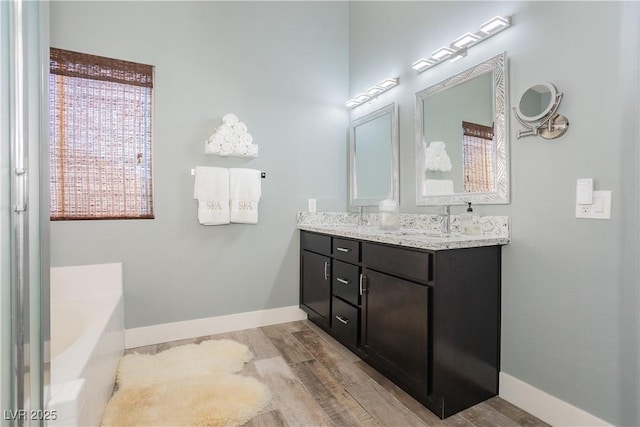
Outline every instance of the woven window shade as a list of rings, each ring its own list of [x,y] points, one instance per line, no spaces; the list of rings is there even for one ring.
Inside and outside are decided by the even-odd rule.
[[[493,144],[494,132],[493,126],[491,127],[469,122],[462,121],[463,135],[463,146],[464,186],[465,192],[488,192],[495,191],[495,182],[494,175],[496,154],[495,149],[495,144]]]
[[[50,54],[50,166],[51,220],[153,218],[151,132],[153,66],[52,48]]]

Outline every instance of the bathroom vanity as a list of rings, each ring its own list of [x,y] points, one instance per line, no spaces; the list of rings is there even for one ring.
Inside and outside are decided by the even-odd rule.
[[[439,416],[445,418],[497,394],[500,356],[500,300],[501,246],[509,241],[505,236],[477,236],[435,237],[427,230],[415,229],[393,232],[382,232],[374,228],[343,225],[336,226],[306,225],[300,223],[300,307],[308,314],[308,318]]]

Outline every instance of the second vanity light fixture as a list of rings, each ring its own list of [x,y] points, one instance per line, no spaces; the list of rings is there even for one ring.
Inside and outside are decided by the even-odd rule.
[[[398,85],[398,78],[386,78],[380,82],[375,85],[371,87],[365,92],[361,93],[357,95],[353,98],[348,100],[345,105],[350,108],[354,108],[366,102],[374,99],[381,94]]]
[[[429,58],[420,58],[411,65],[413,69],[420,73],[448,59],[453,62],[463,58],[467,55],[467,49],[476,44],[481,42],[511,26],[511,17],[496,16],[483,24],[478,32],[474,33],[468,32],[459,37],[448,46],[443,46],[433,52]]]

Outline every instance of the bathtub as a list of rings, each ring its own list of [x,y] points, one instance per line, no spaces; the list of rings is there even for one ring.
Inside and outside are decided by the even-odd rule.
[[[124,352],[124,310],[122,294],[122,264],[101,264],[81,266],[51,268],[51,341],[50,345],[51,369],[48,409],[57,418],[48,422],[48,426],[97,426],[113,389],[118,364]]]

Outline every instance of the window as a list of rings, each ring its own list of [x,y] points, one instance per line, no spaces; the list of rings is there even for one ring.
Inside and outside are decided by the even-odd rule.
[[[50,52],[50,170],[51,220],[153,218],[151,132],[153,66],[52,48]]]
[[[493,142],[494,132],[494,128],[478,124],[462,121],[463,135],[463,146],[464,188],[465,192],[488,192],[495,191],[494,173],[496,156],[495,145]]]

